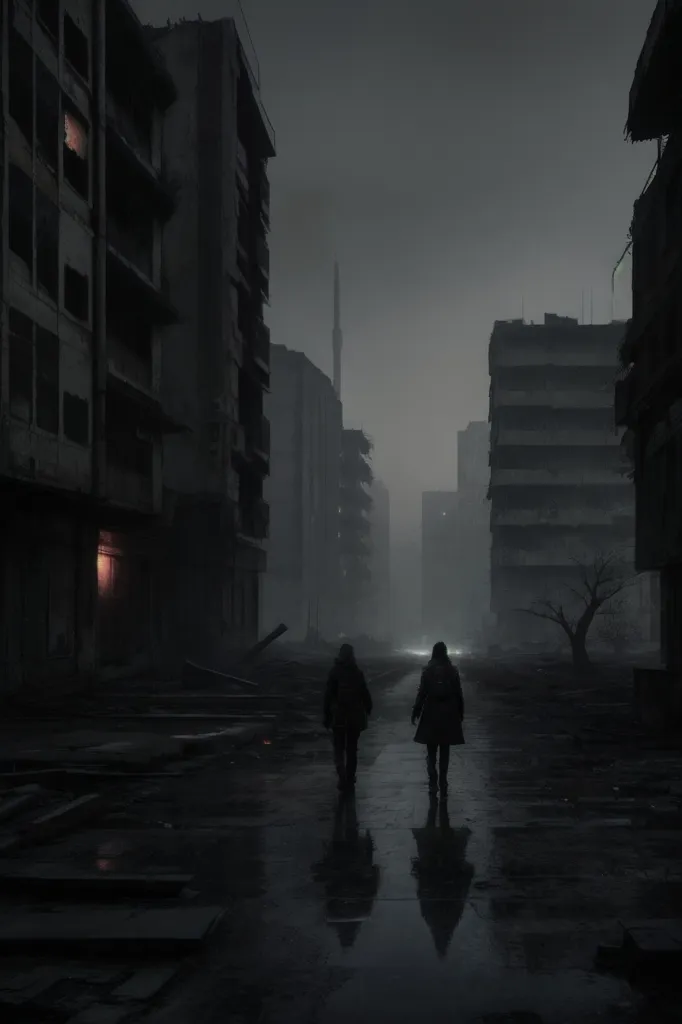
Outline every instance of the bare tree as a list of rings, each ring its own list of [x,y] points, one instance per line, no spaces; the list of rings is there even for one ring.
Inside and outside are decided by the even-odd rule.
[[[566,584],[566,588],[578,602],[577,610],[566,609],[565,604],[549,600],[539,601],[527,610],[529,614],[555,623],[564,631],[570,644],[574,669],[579,670],[588,669],[591,665],[586,644],[587,636],[594,619],[601,609],[632,581],[625,573],[622,559],[614,554],[604,556],[599,554],[589,566],[576,561],[581,570],[577,588]]]

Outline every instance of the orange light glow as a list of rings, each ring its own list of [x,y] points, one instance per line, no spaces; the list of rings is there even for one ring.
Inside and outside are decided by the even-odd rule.
[[[112,575],[113,561],[112,557],[100,549],[98,553],[97,560],[98,594],[103,595],[108,594],[112,588]]]
[[[67,147],[82,159],[86,159],[87,153],[87,136],[84,126],[69,113],[65,111],[64,118],[64,140]]]

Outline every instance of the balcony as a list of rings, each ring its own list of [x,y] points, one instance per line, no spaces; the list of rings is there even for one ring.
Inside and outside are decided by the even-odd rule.
[[[591,430],[557,430],[553,431],[500,429],[494,440],[495,446],[551,446],[576,448],[581,447],[620,447],[622,432]]]
[[[264,370],[269,373],[270,365],[270,329],[264,322],[259,320],[256,325],[252,335],[251,353],[254,359],[258,361]]]
[[[261,274],[265,281],[269,281],[270,269],[270,255],[267,241],[264,235],[258,234],[256,237],[256,263]]]
[[[491,395],[491,408],[507,407],[532,407],[580,409],[600,409],[613,408],[613,387],[600,391],[577,390],[559,391],[552,391],[544,389],[522,391],[493,388]],[[614,367],[614,379],[617,372]]]
[[[264,415],[245,426],[245,437],[247,450],[249,450],[258,458],[269,465],[270,451],[270,422]]]
[[[627,478],[616,469],[611,470],[601,469],[572,469],[568,468],[546,469],[499,469],[491,468],[491,487],[504,486],[560,486],[573,487],[603,485],[623,485]]]
[[[110,248],[123,257],[151,282],[153,272],[152,245],[153,229],[150,229],[148,238],[144,239],[122,225],[111,216],[107,220],[107,241]]]
[[[246,539],[260,542],[265,540],[269,537],[270,509],[268,503],[260,499],[241,505],[240,503],[238,518],[240,535]]]
[[[502,348],[491,356],[489,364],[493,373],[496,368],[533,367],[598,367],[609,368],[615,366],[616,356],[616,348],[611,344],[606,345],[595,340],[594,346],[587,349],[572,348],[568,346],[558,349],[556,345],[543,345]]]
[[[583,508],[562,509],[550,507],[534,509],[493,509],[491,515],[491,526],[495,527],[516,526],[521,527],[532,526],[583,527],[615,527],[629,520],[634,523],[635,514],[634,495],[632,505],[610,510]]]

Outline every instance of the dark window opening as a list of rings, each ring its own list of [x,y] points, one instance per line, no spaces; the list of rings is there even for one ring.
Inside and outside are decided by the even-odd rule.
[[[11,416],[27,423],[32,423],[33,407],[33,321],[15,309],[10,309],[9,320],[9,400]]]
[[[30,178],[14,165],[10,165],[9,172],[9,241],[10,249],[25,262],[32,275],[33,265],[33,185]]]
[[[89,194],[88,129],[84,122],[71,110],[65,101],[64,116],[63,167],[64,179],[82,196],[87,199]]]
[[[37,17],[43,28],[56,40],[58,40],[59,32],[59,0],[36,0],[36,9]]]
[[[74,442],[86,446],[89,438],[89,408],[87,400],[65,391],[63,395],[63,422],[64,436]]]
[[[42,158],[52,169],[56,171],[58,163],[60,120],[59,113],[59,89],[57,81],[40,61],[36,59],[36,131],[38,151]]]
[[[40,327],[36,327],[36,423],[38,427],[53,434],[59,434],[59,340],[57,336]]]
[[[30,46],[16,30],[11,28],[9,42],[9,112],[31,147],[33,147],[33,54]]]
[[[36,262],[37,280],[39,287],[43,288],[54,301],[58,302],[59,250],[59,209],[37,188],[36,193]]]
[[[87,276],[80,273],[66,263],[64,270],[64,306],[66,310],[79,320],[87,321],[89,314],[89,284]]]
[[[117,180],[112,176],[108,179],[107,198],[107,230],[108,242],[123,256],[150,278],[153,272],[153,249],[154,223],[148,206],[143,195],[128,187],[126,179]]]
[[[67,60],[78,74],[85,80],[89,80],[89,60],[88,39],[69,14],[65,14],[63,27],[64,33],[64,53]]]

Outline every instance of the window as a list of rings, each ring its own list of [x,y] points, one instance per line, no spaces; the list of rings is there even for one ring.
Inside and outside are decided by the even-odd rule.
[[[10,309],[9,318],[9,400],[11,416],[24,422],[31,423],[33,412],[33,322],[18,310]]]
[[[49,167],[56,171],[58,163],[59,139],[59,88],[57,82],[40,60],[36,60],[36,132],[38,151],[40,156]]]
[[[38,20],[42,27],[52,36],[54,40],[58,40],[59,30],[59,9],[60,5],[59,0],[36,0],[36,12]]]
[[[87,321],[89,316],[89,285],[88,278],[66,263],[64,270],[64,306],[66,310],[79,320]]]
[[[33,185],[31,179],[15,166],[10,164],[9,173],[9,241],[10,249],[24,261],[32,275],[33,267]]]
[[[59,340],[57,336],[37,325],[36,330],[36,426],[53,434],[59,434]]]
[[[88,39],[69,14],[65,14],[63,26],[64,34],[64,53],[66,58],[76,72],[87,81],[89,77],[89,64]]]
[[[65,391],[63,395],[63,424],[64,436],[73,442],[83,445],[87,445],[89,436],[89,409],[87,400]]]
[[[36,188],[36,268],[38,285],[56,302],[58,301],[59,249],[59,210],[40,190]]]
[[[10,32],[9,45],[9,112],[32,149],[33,143],[33,54],[30,46],[17,31],[12,28]]]
[[[65,179],[83,198],[88,198],[89,191],[88,136],[87,127],[72,110],[67,109],[68,103],[65,103],[64,120],[63,169]]]

